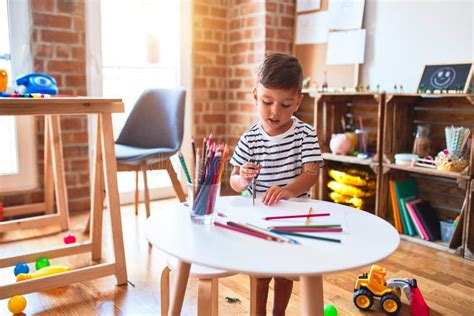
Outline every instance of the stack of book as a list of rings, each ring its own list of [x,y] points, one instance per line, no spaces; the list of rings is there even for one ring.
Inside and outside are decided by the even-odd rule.
[[[409,179],[402,181],[390,181],[390,194],[392,205],[393,214],[395,226],[399,233],[411,236],[415,235],[419,235],[422,239],[431,241],[438,240],[441,238],[439,219],[436,212],[431,206],[429,202],[417,198],[416,183],[414,179]]]

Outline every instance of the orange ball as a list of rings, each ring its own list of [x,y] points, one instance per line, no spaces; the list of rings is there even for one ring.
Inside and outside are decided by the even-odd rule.
[[[9,301],[8,302],[8,308],[11,313],[16,314],[22,313],[25,308],[26,308],[27,302],[25,298],[23,296],[19,295],[14,295],[16,296],[11,297]]]

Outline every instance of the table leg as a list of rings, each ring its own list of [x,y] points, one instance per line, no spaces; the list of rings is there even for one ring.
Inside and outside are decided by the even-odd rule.
[[[110,212],[114,250],[116,272],[115,273],[118,285],[127,284],[127,274],[124,248],[119,199],[117,181],[117,167],[115,154],[112,124],[112,118],[110,113],[104,113],[99,116],[101,129],[97,132],[101,133],[103,160],[104,174],[106,191],[107,203]]]
[[[321,274],[316,276],[304,276],[300,277],[301,285],[300,283],[301,293],[300,291],[301,298],[302,310],[301,308],[302,315],[321,316],[325,315],[324,314],[323,283]]]
[[[94,159],[92,175],[92,185],[91,214],[89,219],[90,221],[91,233],[92,253],[91,259],[97,261],[101,259],[102,235],[103,205],[103,193],[102,189],[103,179],[103,173],[102,164],[103,166],[101,139],[101,132],[100,134],[101,126],[100,119],[97,119],[97,125],[96,140],[94,154]]]
[[[44,191],[45,209],[45,214],[52,214],[54,211],[54,183],[52,165],[52,150],[51,141],[50,126],[50,122],[49,118],[45,116],[44,119],[44,175]]]
[[[188,279],[191,266],[191,264],[178,260],[177,268],[176,268],[171,298],[171,302],[170,307],[168,313],[169,316],[179,316],[181,313],[182,306],[185,294]]]
[[[61,218],[60,223],[61,228],[63,231],[68,229],[69,225],[69,217],[68,202],[64,168],[62,146],[60,122],[58,115],[47,115],[46,118],[49,122],[50,134],[51,140],[50,145],[52,148],[52,156],[51,154],[53,169],[53,175],[56,194],[56,201],[58,212]]]

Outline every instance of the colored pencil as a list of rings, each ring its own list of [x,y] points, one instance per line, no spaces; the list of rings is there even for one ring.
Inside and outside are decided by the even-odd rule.
[[[330,216],[330,213],[316,213],[318,214],[313,214],[307,215],[309,214],[290,215],[274,216],[265,217],[262,219],[266,220],[285,219],[294,218],[298,218],[315,217],[326,216]]]
[[[287,225],[273,226],[269,226],[268,229],[272,229],[289,228],[338,228],[342,226],[339,224],[319,224],[317,225]]]
[[[183,169],[185,173],[188,183],[192,184],[192,181],[190,177],[188,169],[184,160],[183,154],[182,154],[180,150],[178,153],[179,159],[181,163]]]
[[[308,216],[306,220],[305,225],[309,225],[311,217]],[[308,212],[308,215],[311,215],[312,214],[312,210],[313,210],[311,206]]]
[[[247,223],[245,224],[260,231],[262,231],[268,234],[276,235],[278,235],[274,237],[277,237],[285,239],[285,241],[294,244],[299,244],[299,242],[298,241],[291,238],[285,236],[281,234],[275,233],[268,229],[263,228],[249,223]]]
[[[331,232],[341,232],[344,230],[343,229],[339,227],[331,228],[309,228],[302,227],[298,228],[277,228],[275,229],[280,231],[297,232],[319,232],[323,233],[323,232],[327,233]]]
[[[274,241],[282,242],[286,242],[286,240],[285,240],[279,236],[275,236],[275,234],[270,234],[263,231],[258,230],[253,228],[249,226],[244,224],[231,221],[227,221],[227,225],[241,229],[250,231],[254,233],[259,234],[266,236],[270,239]]]
[[[271,238],[265,235],[252,232],[252,231],[241,229],[237,227],[230,226],[226,224],[221,223],[215,220],[214,225],[220,227],[234,231],[242,233],[253,236],[259,238],[267,240],[272,240]]]
[[[287,235],[298,237],[313,239],[319,240],[332,242],[341,243],[341,241],[340,239],[336,239],[318,236],[309,235],[296,233],[292,232],[281,231],[277,230],[271,230],[274,232]]]

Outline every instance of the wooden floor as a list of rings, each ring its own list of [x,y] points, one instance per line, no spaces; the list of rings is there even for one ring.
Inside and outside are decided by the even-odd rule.
[[[130,284],[126,286],[116,287],[114,276],[38,293],[25,295],[28,304],[24,313],[39,315],[139,315],[160,315],[160,274],[165,262],[165,255],[157,250],[149,247],[144,234],[145,210],[143,204],[137,218],[132,206],[122,207],[122,213],[128,273]],[[388,277],[416,278],[422,293],[432,311],[431,315],[473,315],[474,307],[474,262],[432,249],[402,241],[401,245],[395,254],[379,263],[388,269]],[[371,313],[360,313],[352,303],[353,287],[357,275],[368,271],[369,266],[352,271],[324,276],[324,289],[325,303],[333,303],[338,310],[338,315],[384,315],[376,302]],[[58,233],[57,226],[25,231],[16,231],[0,234],[0,256],[8,256],[39,248],[62,244],[63,233]],[[221,279],[220,286],[219,306],[221,315],[249,315],[249,278],[242,274],[237,276]],[[183,307],[182,315],[196,315],[196,307],[197,281],[190,279]],[[63,264],[78,267],[88,265],[89,255],[78,255],[68,258],[51,259],[54,265]],[[88,237],[81,233],[87,219],[87,214],[79,214],[72,217],[72,230],[81,241]],[[295,283],[293,294],[286,315],[300,315],[299,283]],[[6,284],[14,281],[13,268],[0,269],[0,284]],[[104,244],[106,254],[112,248],[109,236],[110,225],[107,211],[104,222],[105,239]],[[152,210],[162,208],[177,201],[172,199],[152,203]],[[410,315],[407,299],[402,297],[403,305],[400,315]],[[0,304],[0,315],[8,315],[7,300],[2,300]],[[224,300],[226,296],[239,298],[241,303],[229,303]],[[267,311],[271,314],[272,293],[270,294]],[[360,251],[365,251],[362,244]]]

